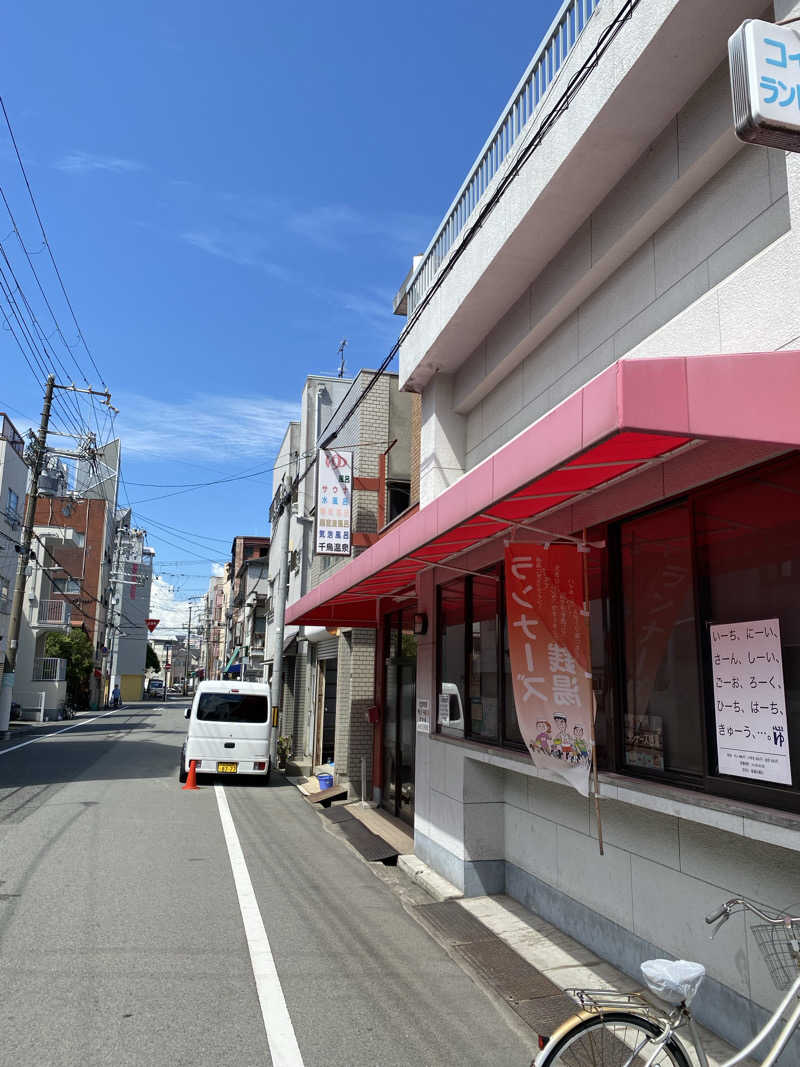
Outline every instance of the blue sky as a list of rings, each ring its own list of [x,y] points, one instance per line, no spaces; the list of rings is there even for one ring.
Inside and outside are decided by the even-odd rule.
[[[117,405],[127,497],[157,552],[157,567],[180,600],[206,589],[212,560],[225,560],[234,534],[266,532],[271,480],[269,474],[176,494],[179,486],[269,469],[307,373],[336,373],[338,342],[347,337],[347,373],[380,364],[404,322],[391,314],[391,301],[417,253],[423,251],[559,6],[554,0],[510,1],[499,10],[478,2],[305,4],[301,9],[264,1],[143,3],[134,7],[81,0],[69,5],[14,5],[5,13],[2,93],[50,242],[89,350]],[[70,351],[64,349],[0,204],[0,239],[49,341],[70,369],[72,354],[94,384],[98,378],[81,343],[49,263],[6,130],[0,127],[0,180]],[[8,331],[0,331],[0,404],[22,429],[39,418],[41,389]]]

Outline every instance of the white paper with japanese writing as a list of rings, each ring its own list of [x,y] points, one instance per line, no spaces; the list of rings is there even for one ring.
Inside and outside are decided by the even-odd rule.
[[[317,469],[317,487],[315,555],[349,556],[351,552],[351,520],[353,476],[352,471],[353,451],[319,450]]]
[[[429,734],[431,731],[431,711],[430,700],[427,698],[417,698],[416,705],[416,732]]]
[[[790,785],[792,781],[790,761],[779,619],[762,620],[710,625],[710,635],[715,713],[715,729],[720,773]]]

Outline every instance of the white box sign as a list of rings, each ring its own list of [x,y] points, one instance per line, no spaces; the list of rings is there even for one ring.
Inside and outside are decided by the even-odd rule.
[[[728,41],[734,122],[737,135],[743,140],[791,151],[800,151],[800,32],[793,26],[780,26],[760,20],[746,20]]]
[[[321,450],[318,456],[315,553],[319,555],[347,556],[351,554],[352,473],[353,451]]]
[[[790,762],[779,619],[710,625],[710,631],[718,760],[720,773],[790,785],[792,781]]]

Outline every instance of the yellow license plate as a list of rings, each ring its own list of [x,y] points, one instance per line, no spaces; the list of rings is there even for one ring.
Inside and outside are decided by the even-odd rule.
[[[217,765],[217,773],[236,773],[238,769],[238,763],[218,762]]]

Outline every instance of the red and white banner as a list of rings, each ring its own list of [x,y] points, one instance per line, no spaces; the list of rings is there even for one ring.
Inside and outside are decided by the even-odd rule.
[[[592,763],[592,730],[593,702],[588,611],[585,606],[583,560],[577,546],[512,543],[506,546],[506,594],[510,659],[517,716],[522,735],[535,765],[556,773],[587,797]]]

